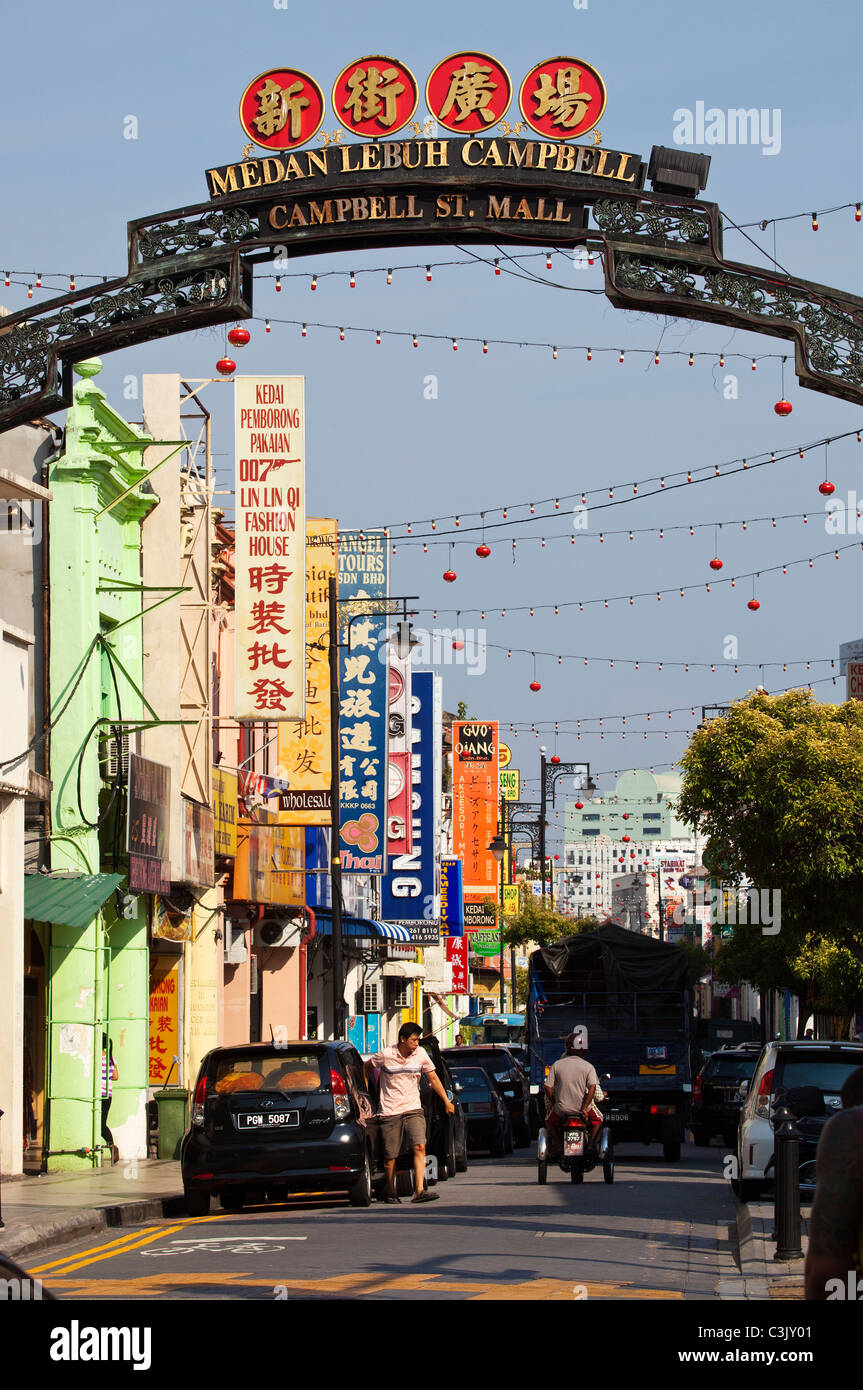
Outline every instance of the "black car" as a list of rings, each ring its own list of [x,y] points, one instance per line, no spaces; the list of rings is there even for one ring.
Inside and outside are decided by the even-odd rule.
[[[513,1141],[516,1147],[527,1144],[530,1138],[530,1090],[528,1078],[507,1046],[503,1044],[481,1044],[472,1046],[444,1049],[443,1056],[450,1066],[479,1066],[486,1070],[496,1083],[510,1114],[513,1132]]]
[[[467,1129],[467,1144],[470,1149],[488,1149],[494,1158],[513,1152],[512,1124],[508,1108],[505,1104],[496,1083],[484,1068],[478,1065],[470,1067],[453,1067],[452,1075],[458,1097],[465,1112]]]
[[[426,1145],[427,1153],[436,1156],[439,1178],[451,1178],[467,1169],[467,1136],[466,1115],[454,1086],[452,1075],[436,1038],[430,1034],[421,1038],[420,1045],[430,1056],[440,1081],[455,1107],[455,1113],[450,1116],[440,1098],[426,1079],[422,1078],[420,1087],[421,1099],[426,1116],[427,1141]]]
[[[741,1080],[751,1080],[761,1051],[761,1044],[750,1044],[732,1048],[724,1048],[709,1057],[696,1078],[693,1088],[691,1116],[691,1126],[694,1143],[707,1146],[714,1134],[721,1134],[726,1146],[735,1145],[740,1108],[742,1103],[738,1093]]]
[[[203,1058],[194,1093],[190,1126],[181,1143],[181,1170],[187,1210],[194,1217],[208,1213],[211,1195],[218,1193],[225,1210],[238,1210],[248,1201],[264,1197],[279,1201],[291,1193],[326,1190],[345,1191],[352,1206],[368,1206],[373,1198],[373,1180],[382,1178],[376,1159],[372,1121],[374,1108],[366,1086],[361,1056],[350,1043],[309,1041],[284,1044],[260,1043],[214,1049]]]

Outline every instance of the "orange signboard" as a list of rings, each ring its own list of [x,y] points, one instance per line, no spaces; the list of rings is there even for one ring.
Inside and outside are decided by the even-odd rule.
[[[306,531],[305,718],[297,724],[282,722],[278,725],[277,776],[287,782],[288,790],[280,794],[278,823],[288,825],[328,826],[330,822],[331,768],[331,721],[328,647],[329,629],[328,580],[336,575],[337,524],[335,520],[308,518]]]
[[[486,899],[498,899],[498,865],[488,847],[497,833],[498,817],[499,745],[498,723],[468,720],[453,722],[453,853],[462,860],[464,867],[465,926],[486,926],[477,913],[468,911],[468,904],[480,904]]]
[[[164,1085],[169,1075],[175,1086],[179,1081],[177,1066],[171,1067],[179,1053],[178,1026],[179,996],[179,957],[162,957],[153,955],[150,964],[149,999],[149,1085],[154,1086]]]

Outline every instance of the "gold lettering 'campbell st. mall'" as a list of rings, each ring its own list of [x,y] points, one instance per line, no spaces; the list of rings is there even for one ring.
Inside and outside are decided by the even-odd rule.
[[[475,137],[467,140],[425,139],[331,146],[320,150],[303,150],[251,159],[207,170],[206,175],[210,197],[215,200],[252,191],[276,191],[281,186],[299,183],[334,182],[340,175],[391,174],[403,182],[406,173],[434,170],[462,173],[468,169],[508,169],[515,174],[528,169],[572,178],[574,186],[586,180],[607,180],[609,184],[641,186],[644,167],[639,155],[590,146],[551,141]],[[371,219],[399,216],[399,212],[381,211],[382,204],[388,207],[391,199],[385,194],[374,199],[377,211],[364,214]],[[401,217],[412,216],[406,209],[407,199],[400,195]],[[336,214],[321,221],[345,220]]]

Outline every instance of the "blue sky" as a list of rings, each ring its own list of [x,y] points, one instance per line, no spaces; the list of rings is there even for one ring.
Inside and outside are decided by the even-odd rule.
[[[3,91],[4,187],[0,269],[108,275],[122,272],[128,219],[205,200],[204,169],[242,155],[237,103],[247,81],[278,61],[305,68],[328,93],[341,66],[365,53],[391,53],[424,79],[440,57],[473,46],[498,56],[517,83],[535,61],[566,53],[592,62],[605,77],[609,101],[601,125],[603,145],[648,156],[653,144],[671,144],[678,108],[752,106],[781,111],[781,151],[772,157],[751,146],[716,145],[706,194],[737,222],[757,221],[863,199],[859,154],[859,10],[851,3],[691,6],[591,0],[585,10],[561,0],[538,7],[512,3],[350,4],[337,0],[275,8],[269,0],[124,6],[93,0],[82,10],[50,2],[19,14],[7,37]],[[797,387],[789,361],[784,382],[794,413],[779,420],[780,372],[776,357],[718,368],[718,353],[793,354],[779,340],[615,310],[604,297],[573,292],[602,285],[600,266],[577,272],[561,257],[530,262],[547,286],[476,265],[397,272],[389,289],[380,275],[323,277],[313,297],[304,277],[275,294],[272,277],[257,279],[252,342],[239,362],[242,372],[303,372],[307,379],[310,510],[363,526],[513,505],[743,457],[853,430],[862,424],[859,408]],[[752,582],[640,603],[542,613],[537,606],[709,581],[714,532],[671,526],[807,512],[810,520],[722,529],[723,574],[746,572],[829,549],[818,485],[824,475],[823,452],[609,511],[571,545],[569,512],[547,522],[547,546],[526,543],[527,528],[499,531],[484,562],[467,545],[454,551],[455,585],[442,583],[448,550],[400,546],[392,562],[393,592],[422,595],[422,607],[485,608],[488,644],[580,656],[577,663],[538,658],[541,692],[531,693],[532,659],[489,648],[485,676],[444,668],[444,706],[465,699],[473,715],[509,722],[584,720],[581,741],[563,721],[556,749],[601,771],[670,763],[682,751],[693,708],[742,695],[761,678],[724,660],[728,636],[736,636],[741,663],[835,658],[840,641],[860,636],[860,550],[761,578],[758,614],[746,610]],[[776,227],[777,259],[796,275],[858,293],[863,227],[848,211],[822,216],[817,234],[806,218]],[[100,382],[121,409],[123,378],[150,370],[209,377],[223,349],[223,329],[157,342],[107,358]],[[290,269],[310,273],[469,258],[453,247],[297,259]],[[625,359],[517,347],[449,346],[450,335],[629,349]],[[840,497],[863,484],[863,448],[853,437],[830,450],[829,473]],[[228,388],[213,386],[206,398],[215,413],[221,485],[227,486],[232,448]],[[384,338],[311,329],[306,341],[277,317],[383,329]],[[520,727],[513,762],[535,778],[541,739]],[[668,527],[665,538],[597,538],[605,527]],[[634,357],[633,349],[712,353],[711,360]],[[762,264],[753,246],[728,233],[726,255]],[[801,667],[765,673],[769,690],[809,677]],[[446,336],[414,351],[387,329]],[[0,290],[12,310],[26,305],[26,284]],[[725,400],[722,382],[729,369],[739,376],[739,399]],[[669,667],[674,662],[715,662],[717,673]],[[774,227],[749,234],[772,253]],[[138,140],[122,138],[128,115],[138,118]],[[821,698],[842,698],[842,685],[814,687]],[[537,604],[535,618],[499,610]],[[673,718],[636,716],[683,706]],[[437,377],[437,399],[427,399],[427,377]],[[665,663],[635,670],[624,658]]]

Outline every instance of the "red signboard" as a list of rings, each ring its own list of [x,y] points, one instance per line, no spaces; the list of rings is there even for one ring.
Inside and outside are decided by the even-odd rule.
[[[390,135],[404,127],[412,118],[418,105],[418,85],[413,73],[403,64],[392,58],[376,55],[357,60],[345,67],[336,79],[332,93],[333,110],[340,123],[353,133],[373,138]]]
[[[313,78],[303,72],[286,68],[269,70],[255,78],[246,88],[240,102],[240,122],[248,137],[257,145],[270,149],[291,149],[312,140],[323,122],[325,107],[323,92]]]
[[[412,790],[411,769],[411,754],[407,752],[390,752],[388,771],[387,841],[387,852],[389,856],[410,854],[412,845],[411,828],[412,824],[411,811]]]
[[[847,665],[847,700],[863,700],[863,663],[849,661]]]
[[[468,970],[467,966],[468,944],[468,937],[446,937],[446,960],[452,964],[452,994],[463,995],[468,993]]]
[[[519,107],[524,118],[533,129],[543,136],[557,140],[573,139],[583,135],[596,126],[604,111],[606,103],[606,90],[603,80],[595,68],[579,59],[558,56],[538,64],[524,78],[519,93]]]
[[[489,130],[506,114],[511,101],[512,87],[508,72],[498,61],[486,54],[474,52],[458,52],[439,62],[431,72],[426,85],[426,102],[431,115],[450,131],[472,134]]]

